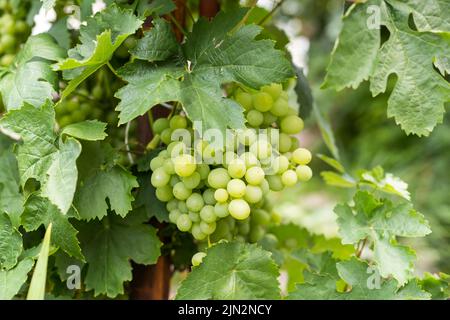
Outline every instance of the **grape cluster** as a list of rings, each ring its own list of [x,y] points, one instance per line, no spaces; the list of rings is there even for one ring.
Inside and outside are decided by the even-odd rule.
[[[24,42],[30,33],[31,29],[25,21],[27,13],[26,8],[19,7],[13,10],[11,2],[7,0],[0,0],[0,66],[8,66],[13,62],[15,55],[18,50],[20,45]]]
[[[239,89],[233,94],[234,99],[244,107],[247,120],[251,127],[231,132],[224,145],[217,146],[204,140],[196,139],[196,133],[183,115],[176,115],[170,119],[159,119],[154,122],[153,129],[167,147],[151,160],[150,167],[152,171],[151,182],[156,189],[156,198],[166,203],[170,221],[176,225],[180,231],[189,232],[198,240],[208,239],[215,241],[222,239],[242,238],[252,242],[258,241],[264,234],[264,226],[272,221],[271,210],[267,208],[266,194],[271,191],[279,191],[311,178],[313,172],[307,165],[311,159],[311,153],[306,149],[298,147],[298,140],[292,135],[300,132],[303,128],[303,121],[288,104],[287,97],[281,85],[273,84],[251,93]],[[193,258],[193,264],[197,263],[203,255]],[[259,134],[255,129],[265,129],[263,134]],[[182,131],[185,135],[177,134]]]

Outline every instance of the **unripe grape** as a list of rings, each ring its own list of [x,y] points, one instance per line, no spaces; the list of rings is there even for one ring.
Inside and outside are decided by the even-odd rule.
[[[196,169],[195,159],[190,155],[186,154],[176,157],[174,160],[175,171],[179,176],[184,177],[190,176]]]
[[[284,155],[280,155],[273,160],[272,167],[274,171],[274,173],[278,174],[282,174],[283,173],[288,169],[289,165],[289,161]]]
[[[253,105],[255,109],[261,112],[266,112],[268,111],[272,108],[273,102],[271,95],[265,92],[258,92],[253,95]]]
[[[304,124],[302,119],[295,115],[290,115],[285,117],[281,120],[280,127],[282,132],[289,134],[296,134],[300,132],[303,128]]]
[[[181,213],[188,213],[188,209],[185,201],[179,201],[178,204],[178,211],[179,209]]]
[[[215,205],[216,201],[217,202],[215,198],[215,190],[211,188],[207,188],[203,193],[203,197],[205,204],[210,205]]]
[[[236,159],[238,159],[238,158],[237,154],[232,151],[226,151],[223,156],[223,161],[222,163],[224,167],[228,167],[231,162]]]
[[[263,180],[265,176],[265,174],[262,168],[258,167],[255,166],[250,168],[246,171],[245,178],[247,182],[248,183],[254,185],[259,185]]]
[[[249,128],[249,129],[242,130],[238,130],[238,138],[240,143],[246,146],[253,144],[257,139],[257,135],[255,131],[255,130]]]
[[[170,159],[166,159],[168,160],[164,160],[163,169],[164,167],[165,172],[171,175],[175,174],[175,170],[173,161]]]
[[[227,216],[228,216],[229,213],[228,208],[228,204],[226,203],[222,203],[218,202],[214,207],[214,211],[216,216],[219,218],[223,218]]]
[[[299,146],[299,141],[296,137],[292,136],[290,137],[291,139],[291,146],[290,151],[292,151],[296,150]]]
[[[205,205],[200,211],[200,216],[202,220],[208,223],[210,223],[216,221],[217,218],[214,211],[214,207],[210,205]]]
[[[284,187],[284,186],[279,175],[269,175],[271,176],[267,176],[266,178],[269,184],[270,189],[274,191],[281,191]]]
[[[265,159],[271,156],[272,152],[272,147],[270,143],[264,139],[262,139],[257,141],[250,146],[250,152],[257,156],[257,158],[261,159]]]
[[[168,201],[166,205],[166,209],[170,212],[173,210],[174,210],[178,208],[178,201],[175,199],[171,199],[173,200]]]
[[[251,185],[247,185],[246,188],[246,190],[244,198],[248,203],[256,203],[260,201],[262,199],[263,193],[260,187]]]
[[[274,104],[271,110],[270,111],[272,114],[278,117],[282,117],[288,114],[289,108],[288,101],[284,99],[277,99],[274,103]]]
[[[192,221],[189,218],[188,214],[181,214],[178,218],[176,223],[179,230],[185,232],[190,230],[192,225]]]
[[[262,91],[267,93],[271,95],[271,96],[275,101],[279,97],[283,90],[282,86],[281,84],[273,83],[272,84],[265,86],[262,87],[261,90]]]
[[[208,222],[202,221],[200,223],[200,230],[207,235],[209,235],[213,233],[216,229],[216,222],[206,223]]]
[[[246,236],[250,231],[250,222],[249,224],[248,220],[245,220],[240,223],[238,223],[238,231],[240,235]]]
[[[189,210],[194,212],[198,212],[202,209],[204,205],[204,201],[202,196],[201,195],[197,193],[193,193],[186,201],[186,205]]]
[[[172,130],[179,129],[185,129],[187,126],[187,122],[186,118],[180,115],[176,115],[172,117],[169,122],[169,125]]]
[[[229,194],[228,193],[224,188],[220,188],[215,191],[214,196],[215,200],[216,200],[221,203],[226,202],[228,199]]]
[[[169,120],[166,118],[158,118],[160,119],[156,119],[153,123],[153,132],[156,134],[161,134],[165,129],[169,128]]]
[[[157,199],[163,202],[168,202],[168,201],[173,199],[172,189],[170,186],[166,185],[165,186],[157,188],[156,189],[156,193],[155,191],[156,197]]]
[[[158,157],[153,158],[150,163],[150,168],[153,172],[154,171],[159,168],[163,166],[165,161],[165,159],[161,157],[157,156]]]
[[[249,124],[253,127],[258,127],[263,123],[264,119],[264,117],[262,113],[256,110],[250,110],[247,114],[246,118]]]
[[[292,141],[290,136],[284,133],[280,133],[279,136],[279,144],[278,149],[279,147],[279,152],[284,153],[290,151],[292,145]]]
[[[263,193],[263,195],[265,195],[270,191],[270,187],[268,181],[265,179],[263,179],[260,184],[261,185],[259,185]]]
[[[277,121],[277,117],[272,114],[269,112],[265,112],[263,115],[264,120],[263,121],[263,125],[266,126],[270,126],[275,122]]]
[[[241,91],[236,94],[235,99],[244,109],[249,110],[252,108],[252,104],[253,100],[251,95],[249,93],[243,92]]]
[[[210,172],[210,168],[209,165],[202,163],[201,163],[197,165],[197,171],[199,172],[201,180],[203,180],[207,179]]]
[[[245,161],[244,161],[241,159],[235,159],[228,163],[228,171],[229,175],[233,178],[242,178],[245,174],[246,170],[246,166]]]
[[[200,179],[200,174],[197,172],[193,172],[192,175],[188,176],[189,177],[184,177],[181,179],[185,186],[190,189],[194,189],[199,185],[201,178]]]
[[[250,242],[255,243],[259,241],[264,235],[264,230],[261,226],[257,225],[253,227],[250,232],[249,237]]]
[[[199,213],[193,212],[188,212],[189,219],[194,223],[195,222],[200,222],[201,220]]]
[[[151,184],[155,187],[160,187],[164,186],[168,184],[170,180],[170,175],[167,174],[162,167],[158,168],[153,172],[153,173],[151,177]]]
[[[300,165],[304,165],[308,164],[311,160],[312,156],[309,150],[308,150],[304,148],[297,148],[292,154],[292,160],[296,163]]]
[[[250,214],[250,207],[246,201],[242,199],[235,199],[230,202],[228,206],[228,210],[231,216],[236,219],[239,220],[243,220],[247,218]]]
[[[247,169],[253,167],[253,166],[257,166],[259,165],[259,161],[256,156],[252,153],[248,152],[244,152],[240,157],[240,159],[244,161],[247,168]]]
[[[191,233],[195,239],[200,241],[205,239],[207,235],[201,231],[200,224],[195,223],[192,227]]]
[[[225,188],[230,180],[230,177],[227,170],[223,168],[217,168],[213,170],[209,174],[208,178],[208,182],[211,187],[217,189],[221,188]]]
[[[12,54],[6,54],[2,56],[0,60],[0,65],[7,66],[8,66],[14,62],[15,56]]]
[[[167,152],[169,155],[169,157],[174,158],[181,155],[185,154],[187,150],[186,149],[186,145],[183,143],[179,141],[172,141],[174,142],[170,142],[167,147]]]
[[[192,194],[192,190],[186,187],[184,183],[183,182],[179,182],[175,184],[173,188],[173,193],[176,199],[180,200],[184,200],[188,199],[191,195]]]
[[[173,129],[167,128],[161,132],[160,137],[162,142],[167,145],[170,144],[171,140],[172,130]]]
[[[262,209],[255,209],[252,213],[252,222],[253,222],[258,225],[267,225],[269,224],[271,219],[270,214],[266,211]]]
[[[199,252],[195,254],[194,254],[191,261],[193,266],[195,267],[200,265],[201,264],[203,259],[206,255],[207,254],[203,252]]]
[[[173,187],[179,182],[181,181],[179,177],[176,175],[172,175],[169,182],[170,186]]]
[[[170,210],[169,217],[170,222],[174,223],[175,225],[177,222],[177,220],[181,214],[182,214],[180,210],[176,209],[171,211]]]
[[[310,167],[305,165],[298,165],[296,169],[296,173],[300,181],[307,181],[311,179],[312,175],[312,171]]]
[[[281,176],[281,180],[284,185],[288,187],[295,185],[297,183],[298,179],[296,172],[293,170],[286,170]]]
[[[239,179],[233,179],[229,181],[227,185],[227,190],[230,195],[235,198],[240,198],[244,196],[246,191],[246,186],[245,182]]]

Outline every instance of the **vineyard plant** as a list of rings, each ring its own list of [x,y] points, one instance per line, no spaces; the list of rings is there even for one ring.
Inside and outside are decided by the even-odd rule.
[[[275,1],[201,0],[0,0],[0,299],[162,299],[407,300],[450,299],[450,210],[449,195],[450,135],[446,113],[450,100],[450,0],[373,0],[345,1],[281,0]],[[409,158],[426,165],[429,179],[416,172]],[[427,189],[426,180],[441,183]]]

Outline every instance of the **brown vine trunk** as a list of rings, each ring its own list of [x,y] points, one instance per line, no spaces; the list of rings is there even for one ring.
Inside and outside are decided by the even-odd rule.
[[[146,266],[133,263],[133,278],[130,284],[130,298],[134,300],[165,300],[169,298],[170,288],[170,281],[172,274],[170,256],[160,256],[156,264],[151,266]],[[145,147],[152,138],[152,133],[147,116],[142,116],[137,119],[138,123],[138,137],[141,147]],[[216,0],[200,0],[199,7],[199,14],[210,19],[216,15],[219,10],[219,2]],[[175,0],[176,9],[173,13],[174,17],[183,28],[185,24],[186,0]],[[155,119],[167,116],[168,114],[167,109],[160,107],[156,107],[151,111]],[[174,30],[177,37],[178,41],[182,42],[184,34],[175,26]],[[157,223],[151,223],[159,229],[164,225]],[[160,239],[164,242],[165,239]]]

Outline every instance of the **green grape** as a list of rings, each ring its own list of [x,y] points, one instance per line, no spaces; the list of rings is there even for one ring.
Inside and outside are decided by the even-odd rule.
[[[174,187],[177,183],[181,181],[179,177],[176,175],[172,175],[169,182],[170,186]]]
[[[216,201],[217,202],[214,195],[215,194],[215,190],[211,188],[207,188],[203,193],[203,197],[205,204],[210,205],[215,205]]]
[[[281,176],[281,180],[284,185],[288,187],[293,186],[297,183],[298,179],[296,172],[293,170],[286,170]]]
[[[154,158],[153,158],[150,163],[150,168],[153,172],[154,171],[159,168],[163,166],[166,160],[163,158],[159,156],[158,156]],[[170,174],[169,172],[168,174]]]
[[[168,158],[169,156],[169,154],[167,150],[161,150],[158,155],[159,156],[163,158]]]
[[[263,193],[263,195],[269,194],[267,193],[270,191],[270,187],[268,181],[265,179],[263,179],[260,184],[261,185],[259,185]]]
[[[207,254],[203,252],[199,252],[195,254],[194,254],[191,261],[193,266],[195,267],[200,265],[202,263],[203,259],[206,255]]]
[[[248,220],[249,219],[242,221],[238,223],[238,233],[243,236],[247,235],[250,231],[250,224]]]
[[[235,199],[231,201],[230,202],[228,206],[228,210],[231,216],[236,219],[239,220],[243,220],[247,218],[250,214],[250,207],[246,201],[242,199]]]
[[[179,182],[175,184],[173,188],[173,193],[176,199],[180,200],[184,200],[188,199],[191,195],[192,194],[192,190],[189,188],[187,188],[183,182]]]
[[[238,157],[236,153],[232,151],[226,151],[223,155],[223,160],[222,164],[224,167],[228,167],[231,162],[236,159],[238,159]]]
[[[202,209],[204,205],[204,201],[202,196],[201,195],[197,193],[193,193],[193,194],[189,196],[189,197],[186,201],[186,205],[189,211],[198,212]]]
[[[263,115],[264,120],[263,121],[263,125],[266,126],[270,126],[277,121],[277,117],[272,114],[269,112],[265,112]]]
[[[271,175],[266,177],[268,183],[271,190],[276,191],[281,191],[284,187],[284,186],[279,175]]]
[[[272,152],[272,148],[271,144],[264,139],[261,139],[251,145],[250,148],[250,152],[254,154],[259,159],[265,159],[271,156]]]
[[[288,114],[289,108],[288,101],[280,98],[275,101],[273,106],[271,110],[270,111],[274,116],[281,117],[285,116]]]
[[[165,186],[157,188],[156,189],[156,195],[157,199],[161,201],[166,202],[173,199],[172,189],[170,186],[166,185]]]
[[[195,159],[190,155],[186,154],[178,156],[174,160],[175,173],[181,177],[187,177],[194,173],[196,169]]]
[[[175,199],[171,199],[173,200],[168,201],[166,205],[166,209],[170,212],[173,210],[174,210],[178,208],[178,201]]]
[[[181,213],[188,213],[188,209],[185,201],[179,201],[178,204],[178,211],[179,209]]]
[[[209,165],[202,163],[201,163],[197,165],[197,171],[199,172],[201,180],[205,180],[207,179],[210,172],[210,170]]]
[[[168,184],[170,180],[170,175],[169,175],[165,172],[163,168],[159,167],[161,168],[157,168],[153,173],[151,177],[151,182],[154,187],[160,187],[164,186]]]
[[[194,212],[188,212],[189,219],[193,222],[200,222],[201,220],[200,215],[198,213]]]
[[[248,152],[244,152],[240,157],[240,159],[244,161],[247,168],[247,169],[252,167],[255,166],[259,166],[259,161],[256,156],[252,153]]]
[[[246,171],[245,178],[247,182],[248,183],[252,185],[259,185],[263,180],[265,176],[264,170],[262,168],[258,167],[255,166],[250,168]]]
[[[246,169],[246,165],[244,160],[237,158],[228,163],[228,172],[231,178],[241,178],[245,175]]]
[[[299,149],[299,142],[297,138],[293,136],[289,138],[291,138],[291,146],[290,151],[295,151],[298,147]]]
[[[227,201],[229,196],[228,192],[224,188],[220,188],[216,190],[214,194],[214,197],[216,201],[222,203]]]
[[[259,241],[263,237],[265,232],[263,228],[261,226],[257,225],[253,227],[250,232],[249,237],[250,242],[255,243]]]
[[[282,174],[283,173],[288,169],[289,165],[289,160],[284,155],[280,155],[273,160],[272,167],[274,171],[274,173],[278,174]]]
[[[211,187],[217,189],[221,188],[225,188],[230,180],[230,177],[227,170],[223,168],[217,168],[213,170],[209,174],[208,178],[208,182]]]
[[[200,223],[200,230],[207,235],[209,235],[213,233],[216,229],[216,222],[206,223],[208,222],[202,221]]]
[[[60,126],[60,127],[64,127],[72,123],[72,120],[70,116],[68,115],[64,115],[66,116],[62,116],[59,120],[58,122]]]
[[[279,152],[284,153],[290,151],[292,144],[291,137],[288,135],[284,133],[280,133],[279,136],[279,144],[278,149],[279,147]]]
[[[228,203],[222,203],[218,202],[214,207],[214,211],[216,216],[219,218],[223,218],[229,215],[228,207]]]
[[[271,95],[271,96],[275,101],[279,97],[283,90],[282,86],[283,85],[274,83],[269,85],[261,87],[261,91],[265,92]]]
[[[237,136],[238,134],[238,139],[240,143],[246,146],[248,146],[254,143],[257,139],[257,135],[255,131],[255,130],[248,128],[249,129],[239,130],[238,129]]]
[[[171,175],[175,174],[175,170],[173,161],[170,159],[166,159],[165,161],[164,159],[163,167],[166,173],[170,174]]]
[[[195,223],[192,227],[191,233],[195,239],[200,241],[205,239],[207,235],[201,231],[200,224]]]
[[[169,125],[172,130],[179,129],[183,129],[187,128],[187,122],[186,118],[180,115],[176,115],[172,117],[169,122]]]
[[[254,94],[252,98],[253,100],[253,105],[255,109],[261,112],[266,112],[270,110],[272,108],[273,102],[271,95],[265,92],[259,92]]]
[[[161,139],[162,142],[167,145],[170,144],[171,140],[172,133],[172,129],[168,128],[167,128],[163,130],[160,135]]]
[[[243,92],[238,92],[235,97],[235,99],[244,109],[249,110],[253,107],[252,106],[253,101],[252,97],[249,93]]]
[[[246,188],[246,190],[244,198],[248,203],[255,203],[259,202],[262,198],[263,197],[263,193],[260,187],[251,185],[247,185]]]
[[[177,220],[182,213],[180,210],[177,209],[170,211],[169,216],[170,223],[171,222],[176,224],[177,222]]]
[[[310,167],[305,165],[298,165],[296,169],[296,173],[299,180],[302,181],[307,181],[311,179],[312,175],[312,171]]]
[[[0,61],[0,65],[7,66],[8,66],[14,62],[15,56],[12,54],[6,54],[2,56]]]
[[[181,231],[185,232],[190,230],[192,226],[192,222],[189,218],[189,215],[187,214],[181,214],[178,218],[176,224],[178,229]]]
[[[262,209],[255,209],[252,213],[252,220],[255,224],[260,225],[267,225],[269,224],[271,219],[270,214],[266,211]]]
[[[193,172],[192,175],[188,176],[189,177],[184,177],[181,179],[184,184],[187,188],[192,189],[196,188],[199,184],[201,179],[200,174],[197,172]]]
[[[205,205],[200,211],[200,216],[202,220],[208,223],[212,223],[212,222],[216,221],[217,218],[214,211],[214,207],[211,205]]]
[[[290,115],[285,117],[281,120],[280,127],[282,132],[289,134],[296,134],[300,132],[303,129],[304,125],[303,120],[299,117],[295,115]]]
[[[247,114],[246,118],[248,123],[252,126],[254,127],[258,127],[263,123],[264,119],[264,117],[262,113],[256,110],[250,110]]]
[[[309,150],[308,150],[304,148],[297,148],[292,154],[292,160],[296,163],[300,165],[304,165],[308,164],[311,160],[312,156]]]
[[[160,119],[156,119],[153,123],[153,132],[156,134],[161,134],[165,129],[169,128],[169,120],[166,118],[158,118]]]
[[[235,198],[240,198],[244,196],[246,191],[246,186],[245,182],[239,179],[233,179],[229,181],[227,185],[227,191],[229,195]]]

